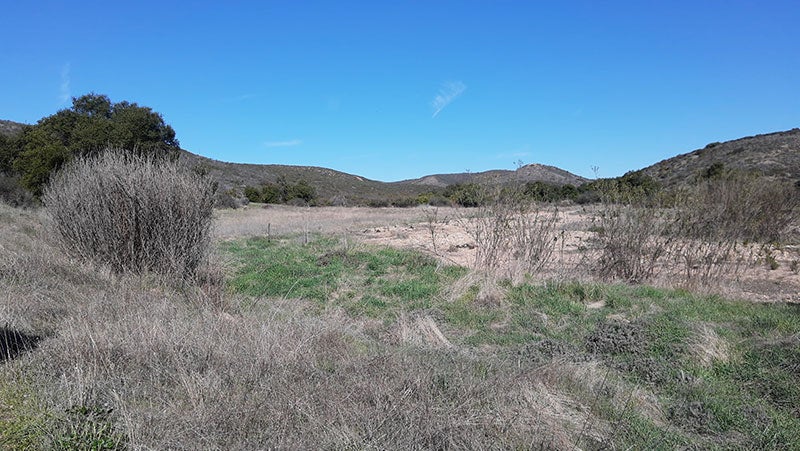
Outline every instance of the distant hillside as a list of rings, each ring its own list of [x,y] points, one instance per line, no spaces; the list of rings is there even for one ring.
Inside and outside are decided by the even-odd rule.
[[[788,131],[765,134],[738,139],[721,143],[711,143],[701,149],[667,159],[643,169],[642,172],[653,177],[666,186],[670,186],[687,182],[692,180],[715,163],[721,163],[726,168],[758,173],[775,178],[794,182],[800,180],[800,129],[796,128]]]
[[[316,188],[318,195],[325,199],[336,199],[348,204],[358,204],[378,200],[389,200],[407,197],[415,197],[420,194],[438,190],[452,184],[461,183],[502,184],[514,182],[542,181],[559,185],[569,184],[580,185],[588,180],[555,167],[536,164],[527,165],[515,171],[505,170],[495,170],[478,173],[444,174],[427,176],[422,178],[389,183],[377,181],[325,168],[306,166],[266,165],[230,163],[210,159],[182,150],[180,160],[189,167],[197,168],[208,174],[216,180],[226,189],[260,185],[266,182],[274,183],[282,176],[288,181],[304,180]]]
[[[528,164],[514,171],[508,170],[493,170],[476,173],[462,173],[429,175],[418,179],[408,180],[401,183],[439,187],[444,187],[448,185],[460,183],[503,184],[513,182],[529,182],[540,181],[558,185],[572,184],[576,186],[585,183],[589,180],[556,167],[538,164]]]
[[[392,199],[413,196],[429,191],[431,187],[400,182],[390,183],[376,181],[326,168],[307,166],[269,165],[230,163],[206,158],[183,150],[179,160],[191,168],[198,168],[218,181],[224,189],[239,188],[246,186],[258,186],[267,182],[275,183],[280,176],[291,182],[303,180],[315,188],[319,197],[330,200],[335,199],[347,204],[358,204],[380,199]]]
[[[499,184],[541,181],[557,185],[582,185],[590,180],[552,166],[531,163],[516,170],[496,170],[474,173],[434,174],[415,179],[389,183],[372,180],[330,169],[320,167],[229,163],[206,158],[187,151],[181,151],[180,160],[188,167],[204,171],[217,180],[223,189],[241,189],[246,186],[257,186],[266,182],[275,183],[280,176],[293,183],[303,179],[315,188],[319,197],[351,205],[367,203],[374,200],[402,199],[441,189],[449,185],[460,183]],[[764,175],[794,182],[800,181],[800,128],[787,131],[765,134],[719,143],[712,143],[701,149],[667,159],[638,171],[651,176],[666,186],[689,182],[716,163],[721,163],[726,168],[752,172],[756,171]],[[0,119],[0,134],[9,136],[21,132],[25,124]]]
[[[25,126],[25,124],[4,120],[0,120],[0,135],[9,136],[13,136],[21,132]]]

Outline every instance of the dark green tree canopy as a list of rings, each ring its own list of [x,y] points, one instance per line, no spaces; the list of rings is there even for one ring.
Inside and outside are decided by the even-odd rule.
[[[51,173],[76,156],[96,153],[108,147],[120,148],[141,155],[160,157],[172,157],[177,155],[179,143],[171,126],[167,125],[162,116],[150,108],[124,101],[113,104],[107,95],[91,93],[73,99],[71,108],[61,110],[50,116],[43,118],[35,125],[26,129],[18,138],[15,146],[6,146],[15,150],[15,154],[9,156],[24,185],[38,196]]]

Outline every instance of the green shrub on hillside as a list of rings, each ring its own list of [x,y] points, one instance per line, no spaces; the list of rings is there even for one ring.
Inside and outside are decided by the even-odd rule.
[[[279,177],[277,184],[266,182],[261,187],[247,186],[244,189],[244,195],[250,202],[280,204],[292,203],[307,204],[317,200],[316,189],[303,179],[293,183],[288,182],[284,177]]]
[[[482,205],[486,200],[487,195],[485,187],[475,183],[467,183],[463,184],[454,184],[446,187],[443,195],[458,205],[465,207],[477,207]]]
[[[149,108],[125,101],[114,103],[105,95],[91,93],[74,99],[72,107],[58,112],[42,119],[35,125],[27,128],[15,140],[14,147],[9,150],[8,144],[0,162],[6,165],[10,162],[14,170],[20,174],[23,185],[35,194],[40,195],[51,174],[73,158],[86,155],[95,155],[110,146],[143,155],[162,156],[176,156],[179,145],[172,127],[166,124],[161,115]]]
[[[540,181],[526,183],[523,192],[526,197],[532,200],[542,202],[554,202],[562,200],[575,200],[579,193],[578,188],[570,184],[558,185]]]

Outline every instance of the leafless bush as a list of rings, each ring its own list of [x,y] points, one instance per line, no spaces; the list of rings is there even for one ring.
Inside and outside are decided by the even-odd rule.
[[[791,184],[755,176],[736,175],[727,178],[707,180],[682,192],[682,197],[679,201],[681,212],[680,223],[680,231],[683,235],[708,241],[732,240],[751,241],[764,243],[780,241],[786,237],[790,227],[800,219],[798,212],[800,205],[800,191]]]
[[[750,263],[747,247],[742,246],[734,240],[709,241],[700,239],[681,239],[674,242],[670,251],[682,273],[676,276],[689,287],[712,286],[726,276],[737,274],[742,269]]]
[[[665,204],[656,197],[632,202],[613,197],[605,203],[596,219],[599,254],[595,267],[601,277],[622,279],[631,282],[642,282],[654,278],[666,262],[676,264],[681,269],[674,275],[690,286],[709,286],[725,276],[737,273],[753,262],[754,248],[746,242],[770,243],[785,239],[790,232],[790,227],[797,222],[800,200],[796,188],[788,184],[753,176],[735,175],[727,178],[707,180],[672,194],[669,200],[669,208],[659,206]]]
[[[532,274],[541,270],[551,261],[559,239],[557,228],[559,213],[557,208],[551,207],[546,209],[522,197],[507,192],[490,202],[486,202],[470,220],[464,221],[467,229],[476,243],[476,267],[491,273],[515,270],[525,274]]]
[[[557,232],[557,226],[559,213],[557,207],[547,210],[534,207],[532,211],[523,213],[515,217],[512,226],[513,233],[512,238],[512,243],[515,259],[527,273],[534,273],[540,271],[552,260],[559,236]]]
[[[628,205],[616,203],[607,203],[604,208],[600,209],[596,218],[595,231],[597,235],[599,254],[594,268],[602,279],[619,279],[632,283],[640,283],[651,279],[655,274],[660,260],[668,251],[673,238],[664,232],[667,221],[665,210],[637,205]]]
[[[215,188],[209,180],[170,161],[155,160],[110,149],[95,158],[80,158],[55,175],[46,190],[43,199],[56,233],[70,254],[106,265],[116,272],[130,271],[140,273],[148,271],[181,278],[191,277],[206,257],[210,246],[210,231]]]
[[[448,220],[447,216],[441,217],[439,214],[439,207],[434,207],[424,209],[424,216],[425,220],[424,224],[429,233],[434,254],[439,255],[439,252],[437,244],[438,240],[440,224],[447,224]]]

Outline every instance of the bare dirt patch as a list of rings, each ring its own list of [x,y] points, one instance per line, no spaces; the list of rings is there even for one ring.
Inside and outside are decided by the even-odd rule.
[[[273,235],[331,234],[369,244],[417,250],[436,257],[444,262],[475,269],[478,244],[470,232],[470,225],[479,211],[475,209],[440,207],[394,208],[302,207],[252,205],[245,209],[218,211],[214,234],[221,239]],[[760,302],[800,302],[800,275],[797,268],[800,257],[800,246],[790,245],[770,250],[769,260],[754,246],[740,252],[749,259],[739,270],[722,276],[709,287],[689,287],[695,289]],[[591,268],[596,255],[594,207],[562,206],[559,210],[554,260],[532,277],[543,280],[554,279],[589,280],[593,278]],[[681,273],[680,261],[666,263],[670,268],[661,268],[662,275],[654,280],[653,284],[665,287],[687,287],[676,275]]]

